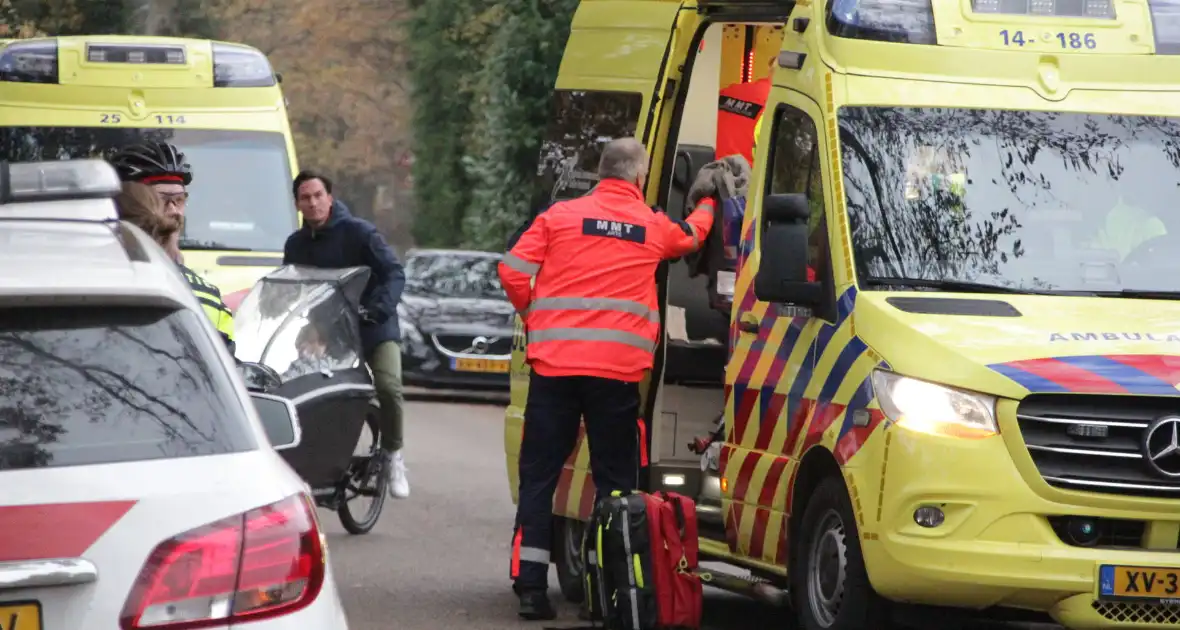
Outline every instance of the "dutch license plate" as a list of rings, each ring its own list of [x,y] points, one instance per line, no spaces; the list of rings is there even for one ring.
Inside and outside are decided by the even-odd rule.
[[[41,611],[38,603],[6,603],[0,602],[0,630],[42,630]]]
[[[1136,599],[1171,600],[1180,604],[1180,568],[1171,568],[1101,565],[1099,573],[1099,597],[1111,599]]]
[[[510,370],[510,362],[505,359],[475,358],[453,358],[452,368],[457,371],[499,373],[508,373]]]

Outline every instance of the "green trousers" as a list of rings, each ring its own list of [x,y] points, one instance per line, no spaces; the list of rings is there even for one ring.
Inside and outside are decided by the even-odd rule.
[[[390,340],[380,344],[368,355],[367,362],[373,374],[374,384],[381,409],[379,420],[381,434],[380,439],[381,447],[390,451],[400,450],[403,445],[403,392],[400,345]]]

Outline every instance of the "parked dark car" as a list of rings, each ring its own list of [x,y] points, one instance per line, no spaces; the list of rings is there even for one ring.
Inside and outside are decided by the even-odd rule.
[[[514,320],[514,310],[499,282],[497,267],[502,255],[494,253],[460,250],[410,250],[405,263],[406,286],[399,309],[402,336],[403,378],[408,386],[454,389],[504,390],[509,389],[509,371]]]

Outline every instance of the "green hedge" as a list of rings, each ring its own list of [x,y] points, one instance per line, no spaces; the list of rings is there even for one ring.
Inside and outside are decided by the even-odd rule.
[[[502,249],[505,239],[527,213],[542,132],[548,116],[551,93],[577,0],[503,0],[491,3],[476,3],[469,0],[421,0],[410,28],[414,109],[415,193],[417,200],[414,234],[419,246],[459,246],[493,250]]]

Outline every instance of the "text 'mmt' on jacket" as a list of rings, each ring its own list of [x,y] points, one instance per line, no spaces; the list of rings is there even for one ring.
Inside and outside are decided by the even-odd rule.
[[[721,91],[719,97],[715,157],[720,159],[733,155],[743,155],[749,164],[754,164],[755,124],[760,121],[770,92],[771,80],[767,78],[753,82],[743,82],[734,84]]]
[[[524,316],[527,333],[527,359],[533,369],[543,376],[592,376],[638,382],[652,365],[659,334],[659,312],[655,280],[656,267],[662,260],[680,257],[698,248],[713,227],[714,200],[705,198],[685,222],[648,208],[637,186],[620,180],[602,180],[592,193],[577,199],[557,203],[536,218],[500,263],[499,275],[510,301]]]

